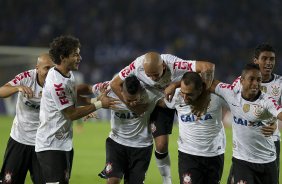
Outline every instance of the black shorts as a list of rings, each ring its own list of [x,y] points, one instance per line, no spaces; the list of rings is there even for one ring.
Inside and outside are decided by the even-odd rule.
[[[276,163],[275,161],[268,163],[264,164],[260,164],[252,163],[245,161],[237,159],[233,157],[232,159],[233,169],[234,179],[234,183],[240,183],[255,184],[259,183],[266,184],[277,184],[277,168]]]
[[[277,158],[276,159],[277,171],[278,175],[277,173],[278,177],[277,175],[278,179],[279,182],[280,165],[280,141],[278,140],[279,141],[274,141],[274,142],[276,149],[276,156]]]
[[[220,182],[222,175],[224,164],[224,154],[218,155],[219,156],[209,157],[197,156],[184,153],[180,151],[178,151],[178,166],[180,183],[184,183],[211,184],[216,184],[220,183]]]
[[[46,183],[51,182],[58,182],[61,184],[68,184],[71,173],[73,157],[73,150],[69,151],[49,150],[51,151],[46,151],[38,152],[36,153],[38,158],[43,175],[43,177]]]
[[[107,178],[116,177],[122,179],[123,175],[125,183],[130,184],[142,184],[145,179],[145,175],[147,170],[149,166],[152,153],[153,145],[147,147],[141,148],[137,148],[125,146],[117,143],[110,138],[107,138],[106,143],[106,167],[105,169]]]
[[[151,115],[150,120],[153,137],[158,137],[158,136],[171,134],[174,120],[174,116],[176,111],[175,109],[161,108],[163,107],[156,106],[154,110]]]
[[[38,160],[35,151],[35,147],[33,146],[22,144],[16,141],[10,137],[6,148],[2,169],[1,168],[0,181],[2,178],[2,183],[5,184],[11,183],[24,184],[24,183],[28,169],[29,170],[31,178],[34,184],[44,184]]]

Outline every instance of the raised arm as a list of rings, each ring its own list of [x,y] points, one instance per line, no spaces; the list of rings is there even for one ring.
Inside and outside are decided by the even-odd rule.
[[[121,89],[123,82],[123,81],[118,75],[114,77],[110,83],[110,86],[112,90],[118,97],[121,101],[125,103],[125,102],[121,94]]]
[[[213,80],[211,85],[209,89],[208,90],[213,93],[215,93],[215,90],[216,86],[221,82],[217,80]]]
[[[214,78],[215,64],[211,63],[212,62],[202,61],[196,61],[196,72],[200,73],[203,80],[206,84],[207,90],[210,87]]]
[[[5,98],[10,96],[18,92],[20,92],[25,93],[23,94],[28,96],[26,97],[32,97],[33,95],[33,90],[32,92],[31,88],[25,86],[19,85],[21,86],[12,86],[12,85],[8,83],[4,85],[5,86],[0,87],[0,98]]]

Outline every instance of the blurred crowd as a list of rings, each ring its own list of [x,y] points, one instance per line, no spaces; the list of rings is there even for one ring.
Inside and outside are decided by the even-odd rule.
[[[148,51],[157,51],[161,53],[169,53],[185,59],[207,60],[216,63],[216,77],[227,82],[231,81],[240,74],[240,70],[245,63],[251,60],[254,48],[261,42],[267,42],[273,45],[276,49],[278,65],[282,67],[280,61],[282,50],[281,34],[282,30],[282,2],[278,0],[265,1],[261,0],[241,0],[233,1],[219,0],[215,1],[193,0],[164,1],[160,0],[134,0],[130,1],[112,0],[95,1],[91,0],[78,1],[74,0],[43,0],[39,1],[31,0],[1,0],[0,4],[2,8],[0,14],[0,45],[34,46],[39,47],[46,47],[53,38],[63,34],[71,34],[79,38],[82,44],[81,52],[83,59],[80,70],[84,75],[85,81],[91,83],[108,80],[117,72],[137,57]]]

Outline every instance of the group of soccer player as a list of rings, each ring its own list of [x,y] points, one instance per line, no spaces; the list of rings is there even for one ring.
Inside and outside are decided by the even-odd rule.
[[[185,60],[169,54],[161,54],[154,52],[149,52],[137,58],[120,72],[111,80],[92,85],[84,84],[76,85],[74,76],[72,72],[77,70],[81,61],[79,40],[72,36],[61,36],[54,39],[50,45],[49,53],[40,55],[35,69],[24,72],[18,75],[12,80],[0,88],[0,97],[5,98],[19,92],[16,108],[16,112],[5,154],[0,176],[0,183],[7,184],[13,183],[23,184],[28,170],[34,184],[68,184],[71,174],[72,162],[74,154],[72,142],[72,121],[83,117],[90,118],[96,115],[92,113],[101,108],[111,109],[111,128],[109,136],[106,140],[106,156],[105,167],[99,175],[106,179],[106,184],[119,184],[123,178],[125,184],[143,184],[153,151],[153,141],[155,146],[154,154],[157,165],[164,184],[171,184],[170,158],[168,149],[169,135],[172,131],[175,113],[178,117],[179,127],[178,152],[178,163],[179,183],[184,184],[216,184],[220,183],[224,165],[224,155],[226,142],[224,128],[222,122],[222,108],[228,108],[232,115],[233,147],[232,165],[227,183],[244,184],[255,184],[260,183],[277,184],[279,175],[280,135],[278,128],[278,121],[282,119],[281,97],[282,93],[282,77],[273,73],[275,62],[275,51],[270,44],[261,44],[256,47],[253,61],[246,65],[242,70],[241,76],[236,79],[233,84],[227,84],[214,79],[215,65],[207,61]],[[85,95],[93,95],[97,97],[92,98]]]

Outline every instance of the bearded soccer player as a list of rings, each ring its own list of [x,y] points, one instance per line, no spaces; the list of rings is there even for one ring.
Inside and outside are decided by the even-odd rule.
[[[212,94],[206,114],[202,115],[199,119],[192,112],[192,108],[205,89],[205,86],[199,74],[195,72],[188,72],[183,75],[180,88],[177,88],[171,102],[164,100],[159,105],[177,110],[179,126],[178,153],[178,167],[180,183],[215,184],[220,183],[224,164],[224,156],[226,141],[224,128],[222,122],[222,109],[227,106],[223,99],[216,95]]]
[[[37,131],[35,150],[42,170],[44,181],[48,184],[65,184],[69,183],[73,155],[72,136],[72,121],[83,117],[102,107],[106,108],[114,106],[116,102],[115,100],[106,96],[105,94],[99,97],[97,102],[81,107],[76,107],[77,101],[77,94],[75,86],[75,80],[72,71],[77,71],[81,61],[80,50],[80,43],[78,39],[72,36],[61,36],[54,39],[50,46],[49,54],[51,55],[56,66],[50,70],[46,78],[41,100],[40,117],[40,125]]]
[[[259,65],[252,63],[246,65],[242,72],[240,80],[241,86],[241,90],[235,90],[233,85],[223,83],[218,81],[214,81],[210,89],[213,92],[223,97],[229,106],[232,115],[233,149],[233,156],[232,161],[233,167],[234,183],[243,183],[254,184],[258,183],[277,184],[278,180],[277,174],[276,155],[276,151],[272,136],[265,136],[262,132],[263,128],[271,126],[273,124],[277,126],[276,118],[282,121],[282,108],[273,97],[261,91],[262,74],[260,71]]]
[[[144,83],[146,88],[148,89],[152,88],[158,90],[157,95],[164,96],[171,98],[175,89],[176,88],[167,88],[171,82],[179,82],[185,72],[192,72],[192,71],[200,73],[208,88],[213,80],[214,68],[214,64],[208,62],[191,60],[184,60],[169,54],[161,54],[154,52],[150,52],[135,59],[131,64],[120,71],[118,76],[114,77],[110,85],[115,94],[124,102],[120,87],[127,76],[131,74],[136,75],[139,80]],[[163,180],[163,184],[171,184],[170,159],[168,149],[169,136],[172,130],[175,110],[166,108],[156,107],[150,117],[152,131],[156,147],[155,154],[156,162]],[[137,114],[141,114],[144,112],[144,108],[139,111],[134,110]]]
[[[35,138],[37,129],[40,123],[39,118],[40,101],[42,92],[42,88],[49,69],[55,65],[49,55],[46,53],[39,56],[36,67],[35,69],[29,70],[19,74],[12,80],[0,88],[0,98],[6,98],[18,92],[18,96],[16,106],[16,113],[11,130],[10,137],[6,149],[3,165],[1,171],[0,178],[3,184],[9,184],[11,183],[24,184],[27,172],[29,170],[33,184],[44,184],[37,157],[35,151]]]
[[[273,73],[273,71],[275,64],[276,57],[275,56],[275,51],[274,49],[271,45],[264,43],[259,45],[255,48],[253,62],[259,65],[260,70],[262,74],[262,77],[261,90],[266,93],[273,97],[277,102],[280,106],[282,103],[282,87],[281,89],[282,83],[282,76]],[[276,156],[277,156],[276,160],[278,176],[278,180],[279,182],[280,160],[280,132],[277,125],[277,129],[274,133],[273,138],[275,144],[276,152]],[[240,90],[240,80],[241,76],[240,76],[233,82],[234,90]],[[232,168],[231,166],[228,182],[229,184],[232,183]]]

